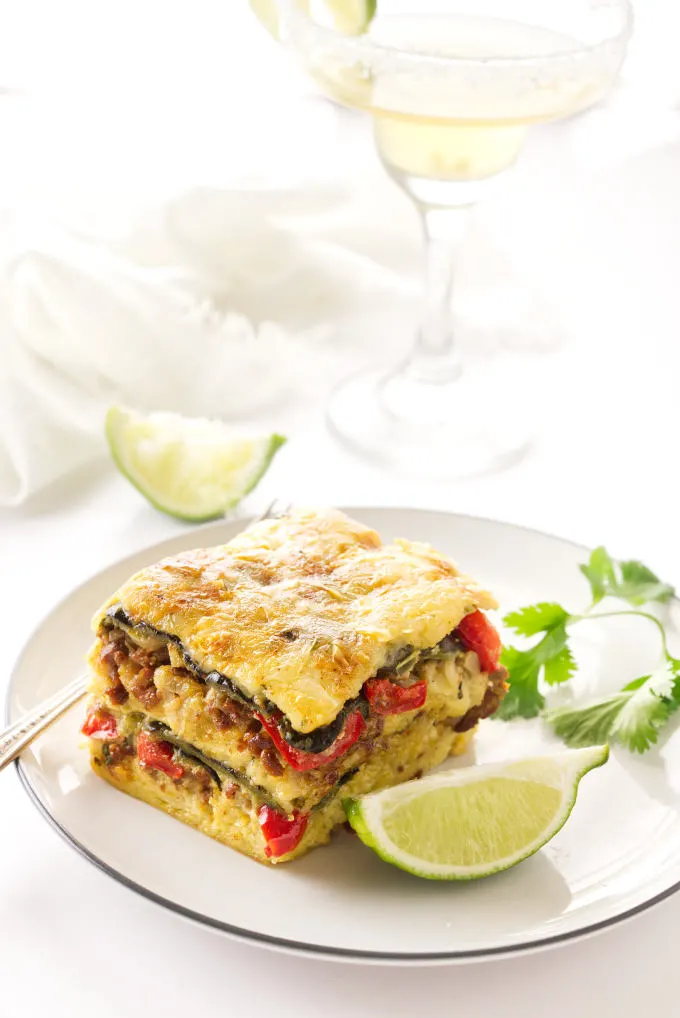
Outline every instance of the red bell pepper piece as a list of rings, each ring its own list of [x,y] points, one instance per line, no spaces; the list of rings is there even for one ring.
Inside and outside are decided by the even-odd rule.
[[[155,738],[144,731],[139,731],[137,738],[137,752],[140,762],[147,767],[161,771],[176,780],[182,777],[185,772],[183,767],[175,761],[173,747],[169,742]]]
[[[492,672],[497,670],[502,646],[499,634],[484,614],[477,610],[464,617],[455,631],[455,635],[459,636],[466,648],[476,653],[479,659],[481,668],[484,672]]]
[[[303,836],[308,824],[308,814],[303,814],[296,810],[290,817],[264,804],[259,809],[257,814],[266,842],[265,853],[267,857],[278,857],[291,852],[296,848]]]
[[[427,697],[427,681],[422,679],[407,687],[403,687],[389,679],[371,679],[365,683],[363,689],[372,711],[380,715],[389,715],[402,713],[418,709],[424,705]]]
[[[335,760],[346,753],[353,744],[358,740],[364,729],[365,722],[361,712],[357,710],[348,715],[340,733],[330,747],[319,753],[311,753],[303,751],[289,745],[279,731],[276,715],[267,716],[260,714],[255,714],[271,738],[278,751],[295,771],[308,771],[322,766]]]
[[[89,707],[81,731],[85,735],[91,738],[100,739],[106,741],[115,740],[118,736],[118,726],[115,717],[107,712],[102,710],[98,710],[93,707]]]

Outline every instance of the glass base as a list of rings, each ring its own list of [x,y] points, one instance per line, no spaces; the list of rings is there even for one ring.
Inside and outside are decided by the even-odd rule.
[[[515,386],[522,381],[519,366],[508,365],[501,359],[467,367],[458,378],[441,383],[425,382],[412,376],[408,367],[391,371],[384,369],[363,371],[341,382],[332,393],[327,409],[327,421],[331,433],[347,447],[374,462],[414,476],[435,479],[451,479],[477,476],[512,466],[528,451],[532,434],[528,401]]]

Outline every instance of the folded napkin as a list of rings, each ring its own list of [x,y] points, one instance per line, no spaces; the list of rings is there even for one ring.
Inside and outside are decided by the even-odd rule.
[[[318,323],[332,320],[336,330],[363,306],[389,294],[393,305],[403,287],[396,273],[381,267],[364,255],[318,239],[312,225],[343,205],[343,188],[323,186],[292,191],[197,189],[166,205],[128,237],[107,245],[41,224],[0,265],[0,505],[16,505],[61,475],[105,454],[102,419],[109,404],[122,403],[144,410],[161,409],[284,430],[326,394],[331,381],[361,353],[361,337],[355,330],[344,344],[334,343],[331,328]]]

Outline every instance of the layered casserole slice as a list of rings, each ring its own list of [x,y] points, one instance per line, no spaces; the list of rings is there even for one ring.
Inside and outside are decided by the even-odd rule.
[[[160,562],[134,575],[95,616],[96,641],[90,655],[91,697],[83,731],[89,737],[93,770],[113,785],[262,862],[288,861],[325,842],[344,819],[342,799],[410,780],[466,748],[478,721],[494,712],[504,694],[506,673],[498,666],[499,638],[482,610],[496,606],[493,598],[430,546],[401,540],[384,546],[377,533],[337,511],[298,510],[285,517],[257,522],[226,545],[192,551]]]

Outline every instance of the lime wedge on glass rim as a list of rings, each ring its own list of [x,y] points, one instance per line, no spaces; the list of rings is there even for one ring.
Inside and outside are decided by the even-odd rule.
[[[329,14],[336,30],[348,35],[361,35],[367,30],[376,12],[376,0],[322,0],[321,5]],[[278,14],[276,0],[249,0],[252,9],[262,23],[274,37],[278,39]],[[309,12],[313,0],[297,0],[297,5],[300,9]]]
[[[342,800],[349,822],[361,839],[384,860],[419,877],[435,880],[469,880],[488,876],[511,867],[538,851],[561,829],[573,809],[580,780],[588,771],[607,762],[608,746],[595,746],[529,759],[474,766],[436,774],[358,798]]]
[[[250,437],[237,434],[222,421],[183,417],[172,413],[154,413],[146,415],[123,407],[113,407],[107,412],[105,430],[112,457],[122,473],[154,506],[166,514],[188,521],[201,522],[221,516],[256,486],[285,438],[276,434]]]
[[[349,35],[359,35],[365,33],[376,13],[377,0],[324,0],[324,5],[331,13],[337,30]]]

